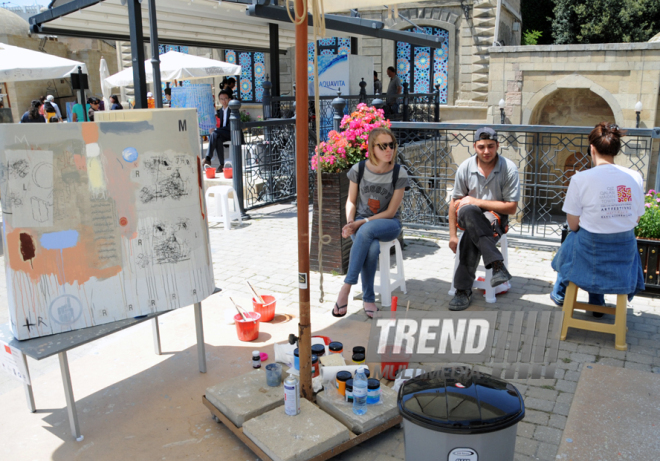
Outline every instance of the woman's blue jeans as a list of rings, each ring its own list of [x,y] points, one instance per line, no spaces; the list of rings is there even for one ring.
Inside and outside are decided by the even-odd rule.
[[[563,305],[565,296],[566,290],[570,282],[562,277],[562,273],[558,272],[556,281],[551,294],[552,298],[558,303]],[[588,304],[596,305],[605,306],[605,299],[603,294],[589,293],[589,299]]]
[[[401,232],[402,226],[399,220],[395,219],[376,219],[363,224],[358,230],[356,234],[351,235],[353,242],[350,254],[348,271],[344,282],[351,285],[357,284],[358,277],[361,273],[363,294],[363,302],[375,302],[374,284],[375,274],[377,269],[380,250],[380,241],[390,241],[396,239]],[[355,220],[361,219],[360,217],[356,217]]]

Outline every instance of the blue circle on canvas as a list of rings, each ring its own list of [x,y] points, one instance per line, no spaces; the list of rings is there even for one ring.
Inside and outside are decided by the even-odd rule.
[[[131,147],[127,147],[129,148],[125,148],[122,152],[122,155],[123,159],[127,162],[134,162],[136,161],[138,157],[138,153],[136,149]]]

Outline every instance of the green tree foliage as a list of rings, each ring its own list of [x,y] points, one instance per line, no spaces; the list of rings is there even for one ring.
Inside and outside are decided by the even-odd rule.
[[[553,0],[521,0],[521,10],[523,34],[523,44],[525,44],[524,38],[526,33],[533,31],[538,31],[542,33],[536,44],[553,44],[552,31],[552,20],[554,16],[553,9],[555,7]]]
[[[647,41],[655,35],[660,32],[660,0],[553,0],[555,5],[554,10],[554,19],[552,23],[552,35],[556,44],[611,43],[630,42],[640,42]]]
[[[523,34],[522,41],[522,45],[537,45],[539,40],[543,33],[541,31],[533,30],[526,30]]]

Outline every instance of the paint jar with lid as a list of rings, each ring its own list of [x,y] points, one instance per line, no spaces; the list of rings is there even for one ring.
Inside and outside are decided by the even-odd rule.
[[[357,354],[353,354],[352,359],[354,365],[358,365],[366,363],[365,362],[365,354],[361,353],[355,353]]]
[[[367,400],[367,404],[374,404],[379,402],[381,393],[380,386],[380,381],[372,378],[373,379],[368,379],[368,387]]]
[[[348,371],[339,371],[336,375],[336,383],[338,391],[342,396],[345,396],[346,388],[346,382],[352,378],[352,374]]]
[[[311,353],[319,358],[325,355],[325,345],[319,344],[315,344],[311,346]]]
[[[351,378],[346,381],[345,386],[345,400],[348,402],[353,402],[353,379]]]
[[[366,350],[365,347],[361,346],[356,346],[352,348],[353,354],[366,354]]]
[[[312,365],[312,378],[318,377],[320,374],[319,358],[315,355],[312,355],[311,359]]]
[[[295,348],[293,352],[294,360],[294,368],[295,370],[299,370],[300,369],[299,356],[299,348]]]
[[[257,369],[261,368],[261,360],[260,351],[256,350],[252,352],[252,364],[253,368]]]
[[[339,354],[343,353],[343,344],[340,342],[331,342],[328,346],[328,348],[330,352],[330,354]]]

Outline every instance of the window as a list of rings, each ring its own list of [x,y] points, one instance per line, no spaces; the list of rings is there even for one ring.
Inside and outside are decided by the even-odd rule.
[[[435,85],[439,83],[440,103],[447,103],[448,73],[448,62],[449,48],[448,39],[449,35],[447,30],[434,27],[422,27],[427,34],[443,37],[444,41],[439,48],[421,47],[404,42],[396,42],[396,64],[397,74],[403,83],[408,82],[409,93],[430,93],[435,91]],[[410,28],[408,32],[423,33],[417,28]]]
[[[237,85],[234,91],[236,98],[244,102],[262,102],[264,89],[262,85],[265,80],[266,73],[265,64],[265,54],[260,52],[241,52],[233,50],[225,50],[225,61],[233,64],[237,64],[241,66],[241,76],[235,76],[237,81]]]

